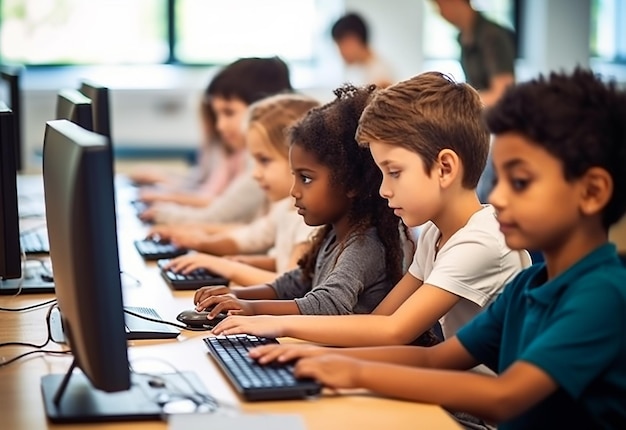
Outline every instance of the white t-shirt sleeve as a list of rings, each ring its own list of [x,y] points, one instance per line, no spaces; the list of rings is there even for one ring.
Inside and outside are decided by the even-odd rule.
[[[449,241],[440,251],[434,262],[433,269],[429,276],[424,280],[425,284],[433,285],[469,300],[482,307],[492,300],[494,295],[504,287],[501,274],[503,253],[501,245],[492,235],[478,231],[474,231],[472,236],[467,235],[451,238],[456,242],[452,245]]]

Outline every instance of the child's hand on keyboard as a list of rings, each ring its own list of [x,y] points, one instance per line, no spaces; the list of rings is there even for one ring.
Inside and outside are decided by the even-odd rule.
[[[197,269],[205,269],[212,273],[222,276],[229,277],[221,268],[224,266],[223,262],[223,258],[201,253],[191,253],[173,259],[164,267],[167,269],[179,273],[186,274],[190,273]]]
[[[262,346],[252,349],[249,353],[250,357],[256,360],[261,364],[266,364],[275,361],[282,363],[294,361],[306,357],[314,357],[330,353],[332,349],[320,346],[304,344],[293,344],[285,343],[283,344],[275,344]]]
[[[234,316],[224,320],[214,327],[212,333],[217,335],[248,334],[263,337],[274,338],[286,336],[284,324],[285,318],[277,318],[271,315],[261,315],[257,316],[248,316],[244,317]]]
[[[172,234],[173,227],[169,226],[156,226],[151,228],[146,236],[147,239],[151,239],[164,242],[168,241]]]
[[[319,356],[304,358],[297,362],[294,369],[294,375],[299,378],[311,378],[319,382],[328,387],[339,389],[342,388],[357,388],[363,386],[358,377],[364,373],[360,370],[364,361],[340,355],[329,354],[325,354]]]

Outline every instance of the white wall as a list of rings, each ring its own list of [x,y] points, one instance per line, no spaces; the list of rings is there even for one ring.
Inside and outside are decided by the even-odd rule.
[[[24,136],[28,150],[32,152],[41,148],[45,121],[53,118],[56,93],[59,88],[76,88],[80,78],[88,78],[111,87],[113,139],[118,147],[143,146],[195,148],[199,139],[197,116],[198,98],[215,70],[207,68],[181,68],[170,66],[126,67],[55,69],[28,71],[24,78],[25,97],[24,104],[25,115]],[[568,69],[578,64],[587,65],[589,60],[588,44],[589,36],[589,0],[525,0],[522,13],[525,17],[525,38],[521,41],[524,58],[518,62],[518,77],[523,80],[542,72],[558,69]],[[345,0],[345,9],[361,12],[370,23],[372,30],[372,43],[396,68],[400,78],[407,78],[425,70],[438,69],[459,76],[458,62],[432,63],[423,58],[421,27],[424,0]],[[292,81],[296,87],[306,93],[317,97],[323,102],[332,99],[332,89],[341,83],[332,66],[325,70],[292,67]]]

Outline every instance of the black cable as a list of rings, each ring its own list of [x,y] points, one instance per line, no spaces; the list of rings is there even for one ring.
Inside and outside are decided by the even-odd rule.
[[[36,353],[51,354],[58,354],[62,355],[67,354],[71,354],[71,350],[60,351],[56,351],[39,349],[35,349],[24,353],[14,357],[8,360],[1,363],[0,362],[0,367],[3,367],[8,365],[22,358]]]
[[[168,325],[176,327],[184,330],[193,331],[208,331],[212,330],[212,325],[208,324],[202,327],[193,327],[185,325],[159,319],[152,318],[142,314],[131,311],[127,309],[123,311],[130,315],[149,321]]]
[[[54,304],[56,301],[56,299],[52,299],[47,301],[32,305],[20,308],[8,308],[0,307],[0,311],[13,312],[18,312],[31,310],[40,307],[46,306],[50,304]]]
[[[15,346],[22,346],[26,347],[35,348],[39,350],[47,345],[51,341],[55,342],[52,337],[51,326],[51,315],[53,310],[58,307],[55,302],[48,310],[46,316],[47,334],[47,338],[43,343],[39,345],[31,343],[23,342],[10,342],[0,343],[0,347]],[[29,354],[38,351],[32,351],[29,353],[20,355],[11,359],[3,364],[1,365],[5,365],[17,360]],[[67,353],[72,352],[69,350],[57,352],[58,353]]]

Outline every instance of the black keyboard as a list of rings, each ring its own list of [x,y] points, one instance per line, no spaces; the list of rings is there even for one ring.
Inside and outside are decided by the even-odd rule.
[[[29,254],[45,254],[49,253],[49,242],[47,232],[44,227],[43,229],[32,230],[28,230],[20,234],[20,245],[24,253]]]
[[[264,338],[248,335],[231,335],[227,336],[216,336],[204,338],[211,355],[224,372],[236,389],[248,401],[299,399],[319,395],[322,385],[311,379],[298,379],[294,377],[292,364],[283,363],[279,364],[260,365],[254,360],[248,356],[248,351],[256,346],[279,343],[276,339]]]
[[[158,264],[162,276],[174,290],[195,290],[203,286],[224,285],[228,285],[230,281],[225,278],[210,272],[204,268],[197,269],[187,274],[178,273],[168,269],[164,269],[164,266],[170,261],[167,259],[158,260]]]
[[[149,239],[145,239],[143,240],[136,240],[134,243],[137,250],[145,260],[155,260],[173,258],[187,253],[187,249],[178,247],[170,243],[164,243]]]

